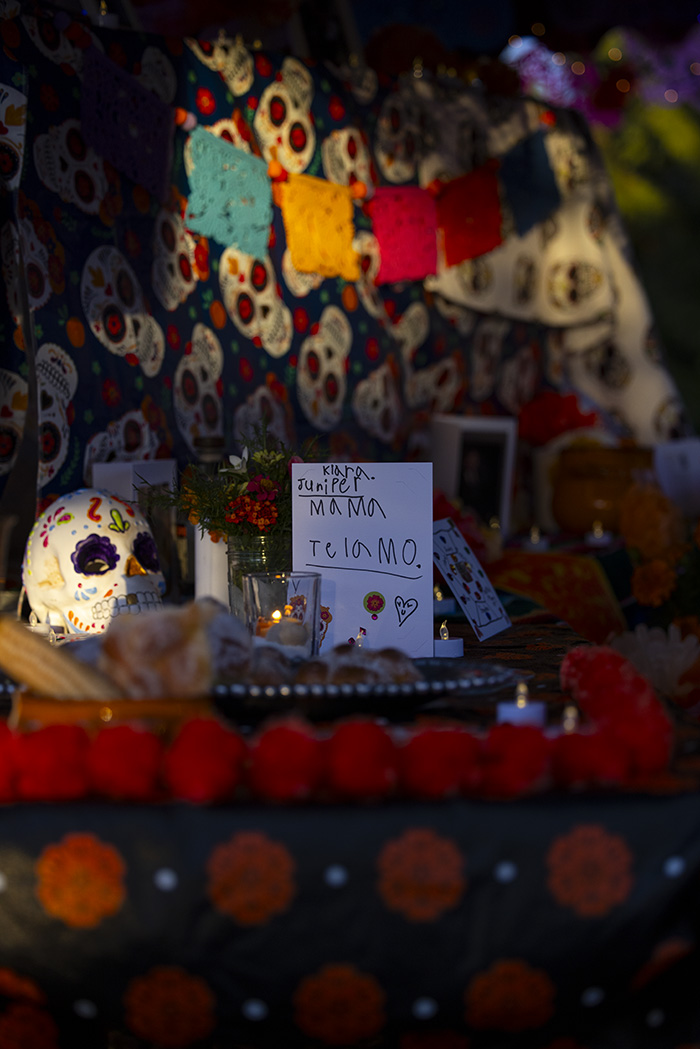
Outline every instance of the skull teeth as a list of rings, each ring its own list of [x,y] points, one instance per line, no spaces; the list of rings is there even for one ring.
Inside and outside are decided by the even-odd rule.
[[[163,603],[159,595],[153,591],[142,591],[98,601],[92,606],[92,616],[94,621],[115,618],[120,615],[135,615],[143,611],[161,608]]]

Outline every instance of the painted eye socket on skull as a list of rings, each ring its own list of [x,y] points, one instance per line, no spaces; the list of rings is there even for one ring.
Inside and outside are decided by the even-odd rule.
[[[156,545],[152,536],[147,533],[138,533],[134,542],[133,551],[134,555],[145,570],[156,572],[160,571],[160,565]]]
[[[77,572],[83,575],[102,575],[115,568],[120,558],[116,548],[107,537],[95,534],[91,534],[77,544],[75,551],[71,555],[71,560]]]

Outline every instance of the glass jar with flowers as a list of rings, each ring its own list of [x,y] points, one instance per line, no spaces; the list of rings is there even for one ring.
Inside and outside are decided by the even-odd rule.
[[[214,469],[200,464],[190,464],[183,472],[179,488],[168,493],[169,501],[211,540],[227,544],[229,610],[238,617],[243,617],[242,576],[250,572],[289,570],[291,566],[292,510],[291,467],[293,462],[303,462],[304,458],[285,446],[262,427],[251,432],[240,456],[231,455]],[[305,449],[306,456],[310,455],[310,447]]]

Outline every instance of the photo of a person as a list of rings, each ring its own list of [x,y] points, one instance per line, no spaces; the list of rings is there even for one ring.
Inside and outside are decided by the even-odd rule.
[[[504,443],[502,437],[496,436],[491,441],[488,437],[475,443],[472,435],[466,435],[462,444],[461,467],[458,495],[465,508],[471,509],[488,525],[493,518],[500,519],[504,455]]]

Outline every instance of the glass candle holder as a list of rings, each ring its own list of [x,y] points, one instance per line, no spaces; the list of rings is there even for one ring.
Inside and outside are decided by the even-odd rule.
[[[284,571],[286,572],[249,573],[243,576],[243,599],[246,624],[255,644],[271,645],[284,651],[289,657],[307,659],[318,654],[320,646],[320,603],[321,573]]]

